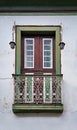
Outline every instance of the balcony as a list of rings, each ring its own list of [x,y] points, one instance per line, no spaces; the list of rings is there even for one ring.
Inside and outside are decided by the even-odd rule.
[[[30,112],[28,113],[33,112],[61,112],[63,111],[62,96],[62,90],[61,92],[62,84],[62,79],[63,75],[31,75],[33,74],[25,75],[19,75],[13,74],[14,82],[14,99],[13,110],[15,113],[18,112]]]

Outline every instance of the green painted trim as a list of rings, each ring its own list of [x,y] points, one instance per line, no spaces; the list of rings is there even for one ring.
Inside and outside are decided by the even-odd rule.
[[[38,105],[40,104],[36,105],[30,104],[29,105],[25,104],[13,104],[12,107],[13,112],[16,113],[62,113],[63,111],[63,104],[57,104],[43,105]]]
[[[16,43],[17,43],[16,47],[17,45],[16,50],[16,74],[21,74],[21,32],[29,32],[30,30],[31,33],[36,32],[36,33],[39,32],[55,32],[56,36],[55,39],[56,37],[55,43],[56,41],[55,49],[56,47],[56,60],[55,58],[56,62],[56,74],[61,74],[61,61],[60,57],[61,59],[60,54],[60,50],[59,46],[60,40],[60,32],[61,26],[16,26]]]
[[[60,40],[61,35],[60,37],[61,33],[61,27],[57,27],[56,32],[56,74],[61,74],[61,54],[59,53],[61,53],[59,45],[61,38]]]
[[[21,67],[21,30],[18,28],[16,28],[16,45],[17,43],[16,48],[16,74],[21,74],[21,69],[20,71]]]
[[[74,15],[75,17],[77,15],[77,11],[74,12],[70,11],[64,12],[66,11],[60,12],[52,12],[54,11],[48,12],[34,12],[30,11],[32,12],[0,12],[0,16],[70,16]]]
[[[29,31],[56,31],[58,27],[61,27],[56,25],[52,26],[36,26],[38,25],[33,26],[29,25],[31,26],[27,26],[23,25],[25,26],[19,25],[15,27],[17,27],[20,31],[26,31],[24,32]]]

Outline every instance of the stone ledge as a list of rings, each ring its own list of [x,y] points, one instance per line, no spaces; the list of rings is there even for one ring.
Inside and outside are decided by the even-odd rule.
[[[34,104],[13,104],[12,107],[13,112],[16,113],[62,113],[63,111],[63,104],[43,104],[45,105],[41,104],[36,104],[38,105]]]

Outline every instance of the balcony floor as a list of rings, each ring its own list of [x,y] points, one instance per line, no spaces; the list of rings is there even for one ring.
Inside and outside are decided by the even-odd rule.
[[[35,104],[13,104],[12,107],[13,112],[16,113],[62,113],[63,111],[63,104],[37,104],[39,105]]]

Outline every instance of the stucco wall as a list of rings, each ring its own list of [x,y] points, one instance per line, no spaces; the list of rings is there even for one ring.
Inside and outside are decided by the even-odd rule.
[[[45,130],[49,129],[56,130],[76,130],[77,128],[77,81],[77,16],[75,15],[67,15],[61,16],[63,15],[57,16],[19,16],[1,15],[0,18],[0,130],[37,130]],[[65,49],[61,51],[61,62],[62,66],[63,82],[63,97],[64,111],[61,115],[47,114],[46,115],[42,114],[29,114],[15,115],[12,111],[13,96],[14,92],[13,91],[14,89],[12,75],[14,73],[15,65],[15,50],[10,49],[9,43],[12,39],[12,27],[14,23],[15,20],[16,25],[61,25],[62,27],[62,39],[66,44]]]

